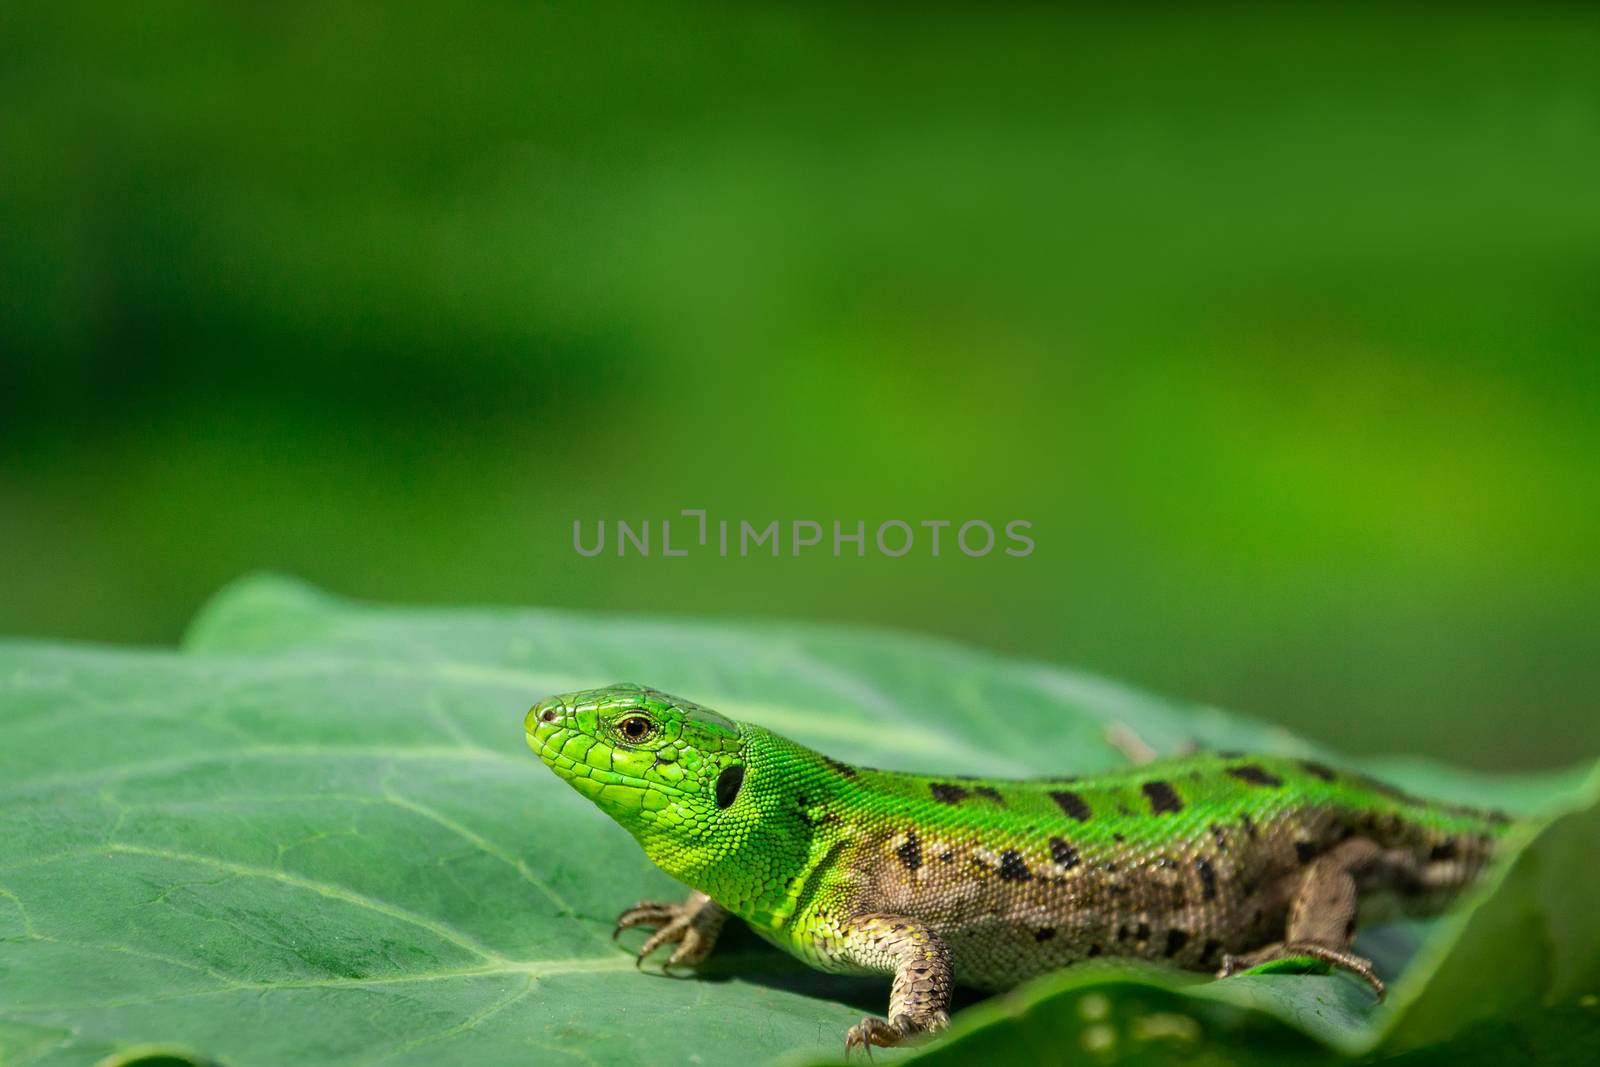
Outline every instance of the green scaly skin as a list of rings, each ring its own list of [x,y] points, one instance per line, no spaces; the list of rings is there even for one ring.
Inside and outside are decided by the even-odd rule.
[[[1309,957],[1349,970],[1384,992],[1369,963],[1347,949],[1357,925],[1399,914],[1433,914],[1480,873],[1509,824],[1503,815],[1424,802],[1364,777],[1305,760],[1211,752],[1084,778],[1001,780],[889,772],[846,765],[763,729],[645,687],[623,684],[546,699],[527,713],[527,742],[547,765],[635,836],[653,863],[695,890],[682,904],[642,903],[621,913],[617,927],[654,926],[639,958],[666,943],[676,944],[668,965],[703,960],[729,913],[744,920],[766,939],[823,971],[893,975],[888,1019],[867,1018],[848,1032],[845,1047],[893,1044],[946,1026],[953,985],[1000,990],[1040,973],[1100,955],[1145,958],[1226,975],[1274,960]]]

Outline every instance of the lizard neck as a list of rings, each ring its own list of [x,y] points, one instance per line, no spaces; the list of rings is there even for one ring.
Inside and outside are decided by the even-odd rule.
[[[742,723],[744,779],[737,798],[699,833],[692,848],[668,839],[640,840],[648,855],[659,867],[759,928],[775,929],[793,913],[807,891],[808,876],[837,847],[847,826],[841,806],[848,805],[852,769],[761,728]]]

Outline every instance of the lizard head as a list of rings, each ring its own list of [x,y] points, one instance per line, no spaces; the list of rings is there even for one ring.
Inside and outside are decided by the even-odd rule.
[[[692,861],[690,856],[740,792],[744,777],[744,741],[739,726],[716,712],[636,684],[618,684],[599,689],[575,692],[543,699],[526,714],[525,731],[529,745],[547,766],[638,838],[653,858],[668,852],[680,863]]]

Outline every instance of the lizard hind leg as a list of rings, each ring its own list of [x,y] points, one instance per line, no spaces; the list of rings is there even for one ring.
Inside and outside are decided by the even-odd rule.
[[[1347,949],[1354,932],[1358,903],[1357,877],[1381,857],[1381,850],[1371,841],[1352,837],[1311,862],[1302,875],[1291,901],[1284,939],[1246,954],[1224,956],[1218,977],[1227,977],[1256,966],[1281,960],[1311,957],[1351,972],[1371,986],[1380,1002],[1385,994],[1385,986],[1368,961]]]
[[[870,1017],[851,1027],[846,1036],[846,1054],[859,1045],[870,1052],[873,1045],[890,1048],[916,1035],[936,1032],[947,1027],[954,980],[951,956],[948,946],[924,924],[916,920],[892,915],[870,914],[856,917],[851,924],[839,952],[840,958],[863,968],[894,973],[887,1020]]]
[[[654,931],[638,950],[636,963],[641,964],[648,955],[663,944],[672,943],[677,945],[665,966],[697,964],[706,958],[713,948],[729,913],[703,893],[695,891],[683,903],[640,902],[625,910],[619,916],[612,934],[613,940],[625,929],[635,926],[655,927]]]

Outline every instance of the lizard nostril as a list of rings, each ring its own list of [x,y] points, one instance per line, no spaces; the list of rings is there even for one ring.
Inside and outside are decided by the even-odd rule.
[[[552,709],[546,709],[541,716],[542,722],[550,723],[555,720],[555,711]]]

